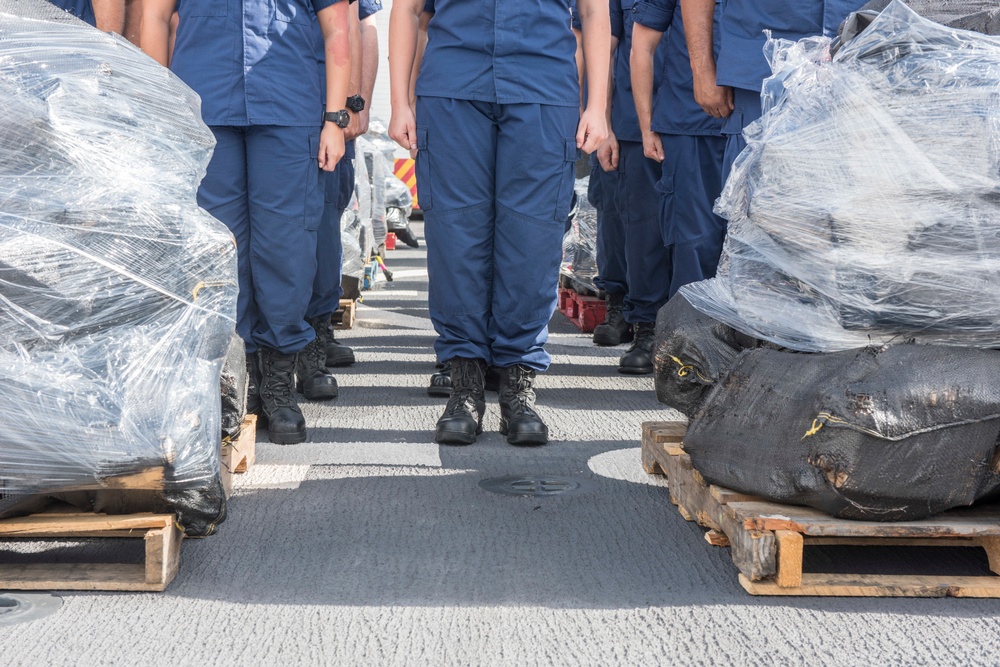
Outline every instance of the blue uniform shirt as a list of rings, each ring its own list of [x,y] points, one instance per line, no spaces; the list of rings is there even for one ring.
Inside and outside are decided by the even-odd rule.
[[[428,42],[418,78],[416,91],[419,96],[440,97],[504,104],[531,103],[578,107],[580,98],[575,61],[576,41],[571,29],[568,0],[537,0],[527,3],[522,0],[435,0],[435,17],[428,27]]]
[[[381,0],[359,0],[360,3],[359,8],[359,19],[363,20],[376,13],[382,9],[382,5]]]
[[[716,119],[706,114],[694,99],[693,86],[693,77],[681,13],[680,3],[676,0],[644,0],[633,7],[634,22],[664,33],[661,49],[666,42],[666,59],[662,80],[656,88],[651,129],[657,133],[693,136],[718,136],[726,119]],[[713,34],[717,36],[722,6],[718,0],[716,4]],[[716,57],[719,53],[719,41],[716,37],[714,45]]]
[[[614,86],[612,92],[612,128],[618,140],[641,142],[642,138],[632,90],[630,60],[635,13],[633,10],[638,3],[634,0],[611,0],[610,14],[612,35],[619,40],[612,65],[614,73]],[[667,57],[667,49],[666,40],[662,40],[654,56],[654,91],[659,87]]]
[[[202,118],[207,125],[237,126],[258,125],[321,126],[324,102],[319,79],[315,76],[318,66],[316,38],[317,12],[342,0],[185,0],[178,5],[179,21],[171,69],[202,97]]]
[[[719,85],[726,85],[759,92],[764,78],[770,76],[771,72],[763,53],[765,41],[764,30],[772,30],[773,37],[794,40],[817,35],[835,36],[841,22],[851,13],[865,4],[865,0],[747,0],[727,0],[721,22],[721,53],[717,61],[717,81]]]
[[[91,25],[96,27],[96,21],[91,2],[90,0],[49,0],[52,4],[72,14],[78,18]]]

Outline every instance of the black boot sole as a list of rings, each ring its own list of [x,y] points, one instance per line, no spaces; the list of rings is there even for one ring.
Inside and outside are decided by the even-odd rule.
[[[429,386],[427,390],[427,394],[432,397],[448,398],[451,396],[452,390],[450,387],[436,386]]]
[[[458,445],[468,445],[473,444],[476,440],[478,435],[482,433],[482,428],[480,425],[474,434],[471,434],[466,431],[456,431],[437,429],[435,435],[435,442],[439,444]]]
[[[627,334],[620,336],[616,336],[612,334],[607,334],[595,331],[593,337],[594,344],[601,346],[616,346],[625,343],[631,342],[633,338],[631,334]]]
[[[617,369],[620,374],[631,375],[645,375],[652,374],[655,370],[654,366],[652,365],[646,367],[625,367],[619,366]]]
[[[548,435],[547,430],[545,433],[513,434],[509,433],[509,429],[502,424],[500,430],[500,434],[506,436],[509,444],[516,446],[540,446],[548,443]]]
[[[268,435],[269,441],[275,444],[280,444],[284,445],[291,444],[299,444],[305,441],[308,434],[304,431],[300,432],[282,433],[273,433],[268,427]],[[269,427],[269,422],[266,414],[261,411],[258,418],[261,426]]]
[[[354,354],[351,351],[350,353],[333,355],[327,353],[326,368],[332,368],[345,367],[353,365],[356,361]]]

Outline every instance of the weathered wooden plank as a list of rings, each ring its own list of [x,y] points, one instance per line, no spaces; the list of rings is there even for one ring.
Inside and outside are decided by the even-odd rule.
[[[805,573],[802,578],[802,585],[794,588],[782,587],[774,580],[752,581],[741,574],[738,579],[744,589],[754,595],[781,596],[831,596],[854,597],[954,597],[1000,598],[1000,577],[990,576],[955,577],[939,576],[905,575],[821,574]]]
[[[727,535],[720,530],[712,529],[706,532],[705,537],[706,541],[713,546],[724,547],[730,547],[730,541]]]
[[[783,530],[775,531],[775,536],[777,543],[777,571],[775,579],[778,586],[784,588],[795,588],[801,586],[803,574],[803,536],[799,533]]]
[[[85,533],[112,531],[140,531],[144,529],[164,528],[173,525],[175,519],[173,515],[153,514],[149,513],[118,516],[97,514],[57,515],[50,516],[43,514],[0,520],[0,536],[15,537],[54,535],[69,536]]]
[[[924,520],[905,522],[884,522],[856,521],[831,517],[815,509],[759,501],[749,502],[730,502],[726,505],[733,509],[740,517],[746,529],[767,530],[789,530],[813,536],[852,536],[872,538],[878,537],[893,538],[1000,536],[1000,507],[994,506],[954,510]]]

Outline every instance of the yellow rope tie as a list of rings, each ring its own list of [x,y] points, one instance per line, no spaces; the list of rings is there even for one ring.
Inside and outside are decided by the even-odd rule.
[[[668,356],[679,366],[677,373],[678,377],[684,378],[690,375],[693,370],[698,377],[698,378],[707,384],[712,384],[713,381],[705,377],[699,372],[692,365],[686,364],[676,357],[671,355]]]

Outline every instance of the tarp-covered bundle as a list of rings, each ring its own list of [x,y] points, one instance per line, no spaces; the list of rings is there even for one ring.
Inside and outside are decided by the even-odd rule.
[[[779,502],[808,505],[842,518],[882,521],[914,520],[989,497],[1000,487],[996,458],[1000,424],[1000,351],[909,344],[825,354],[802,354],[763,349],[743,351],[711,390],[685,434],[684,445],[696,469],[712,483]]]
[[[235,245],[228,229],[197,206],[196,192],[214,148],[214,137],[200,119],[199,98],[178,79],[122,39],[92,29],[41,0],[0,1],[0,461],[1,495],[144,489],[175,510],[190,533],[207,534],[225,513],[219,474],[220,433],[220,372],[234,332],[237,290]]]
[[[749,147],[740,155],[717,208],[730,221],[728,238],[717,278],[683,287],[681,293],[700,311],[751,336],[802,351],[835,351],[904,339],[960,346],[1000,347],[1000,39],[933,23],[896,1],[829,59],[830,40],[823,38],[771,43],[773,77],[764,82],[765,116],[745,131]]]
[[[597,211],[588,199],[589,177],[576,179],[574,203],[567,223],[568,228],[563,241],[563,256],[560,273],[571,279],[576,286],[598,292],[595,282],[597,275],[597,230],[598,224]]]

